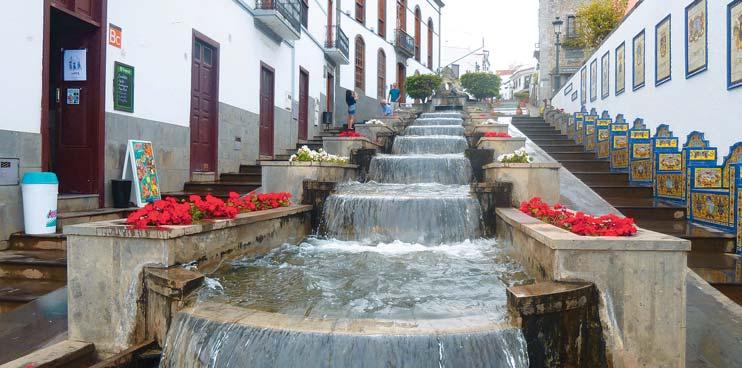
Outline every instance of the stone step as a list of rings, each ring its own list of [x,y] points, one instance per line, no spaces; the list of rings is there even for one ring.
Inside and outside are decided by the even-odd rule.
[[[722,254],[700,253],[692,253],[688,255],[688,267],[690,268],[705,280],[712,284],[732,284],[742,286],[742,256],[726,253]]]
[[[693,224],[685,220],[671,220],[637,219],[637,225],[646,229],[689,240],[692,242],[692,253],[713,253],[717,254],[730,253],[734,253],[735,249],[735,235],[716,231],[716,230]]]
[[[66,281],[44,280],[22,279],[16,279],[0,278],[0,313],[8,312],[37,299],[49,293],[65,286]]]
[[[115,220],[124,218],[137,208],[115,209],[117,208],[101,208],[92,210],[69,212],[62,212],[58,213],[57,222],[57,228],[58,232],[61,232],[65,226],[91,222]]]
[[[583,152],[549,152],[549,155],[556,160],[560,161],[561,160],[595,160],[595,153]]]
[[[69,340],[65,340],[50,346],[47,346],[30,354],[7,363],[7,368],[14,367],[36,367],[55,368],[59,367],[72,368],[84,368],[93,366],[96,359],[96,351],[93,343]]]
[[[192,172],[191,175],[191,181],[196,182],[207,182],[216,180],[216,173],[214,172]]]
[[[6,250],[0,252],[0,278],[30,279],[43,280],[66,281],[66,251],[54,250],[33,250],[29,251],[21,250]]]
[[[544,144],[539,144],[537,145],[547,153],[556,152],[585,152],[585,149],[583,145],[578,145],[573,143],[571,144],[558,145]]]
[[[558,138],[550,139],[552,138],[544,139],[535,139],[528,137],[536,144],[540,146],[541,145],[554,145],[552,146],[561,145],[574,145],[575,143],[573,140],[565,137],[563,138]]]
[[[685,207],[667,206],[655,203],[654,199],[640,198],[616,198],[604,197],[605,200],[627,217],[631,217],[637,220],[664,220],[674,221],[685,220],[686,212]]]
[[[592,160],[559,160],[560,163],[567,169],[571,171],[577,171],[606,172],[610,172],[610,162],[606,161],[599,161],[594,159]]]
[[[66,250],[66,237],[64,234],[58,233],[46,235],[29,235],[21,232],[19,233],[12,234],[9,240],[9,249],[16,250]]]
[[[247,194],[261,187],[262,183],[258,182],[228,182],[220,181],[218,182],[204,182],[200,183],[190,182],[185,183],[184,188],[184,192],[202,194],[200,195],[211,194],[227,194],[231,192],[236,192],[240,194]]]
[[[262,167],[259,165],[240,165],[239,173],[248,174],[261,174],[262,172]]]
[[[594,172],[572,172],[572,174],[588,185],[602,185],[625,184],[629,184],[629,178],[628,173],[616,173]],[[554,158],[554,152],[549,154]]]
[[[736,284],[726,284],[712,283],[711,285],[726,296],[737,304],[742,305],[742,285]]]
[[[547,134],[539,132],[535,133],[530,133],[530,134],[522,131],[528,138],[535,141],[536,140],[540,141],[549,140],[564,140],[569,139],[567,136],[557,132]]]
[[[73,212],[93,210],[99,208],[99,196],[96,194],[61,194],[58,196],[57,207],[57,213],[66,212]]]
[[[653,198],[653,191],[651,187],[639,187],[626,185],[591,185],[590,188],[602,197],[620,197],[643,198]]]
[[[256,183],[261,182],[262,178],[262,173],[258,172],[259,173],[224,173],[220,175],[220,181],[225,182]]]

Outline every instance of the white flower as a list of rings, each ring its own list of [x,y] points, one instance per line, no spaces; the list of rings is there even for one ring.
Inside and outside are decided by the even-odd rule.
[[[499,123],[496,120],[492,119],[488,119],[481,124],[482,125],[494,125]]]
[[[386,126],[386,125],[383,121],[376,119],[372,119],[365,124],[370,125]]]

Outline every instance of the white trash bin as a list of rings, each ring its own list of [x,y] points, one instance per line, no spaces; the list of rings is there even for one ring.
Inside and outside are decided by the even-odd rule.
[[[25,233],[32,235],[52,234],[56,232],[57,222],[57,209],[58,189],[59,183],[57,177],[54,173],[44,172],[31,172],[25,174],[22,181],[22,193]]]

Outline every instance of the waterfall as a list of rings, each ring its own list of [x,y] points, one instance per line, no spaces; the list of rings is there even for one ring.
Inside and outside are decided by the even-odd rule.
[[[467,147],[460,112],[426,113],[395,140],[392,154],[373,157],[367,183],[342,183],[324,204],[323,222],[326,233],[297,245],[286,245],[268,253],[233,261],[210,276],[224,287],[202,289],[196,306],[178,314],[169,330],[161,363],[162,368],[317,367],[412,367],[528,368],[527,346],[520,329],[509,322],[506,304],[506,287],[530,279],[494,240],[481,239],[481,208],[470,187],[472,172],[469,160],[463,155]]]

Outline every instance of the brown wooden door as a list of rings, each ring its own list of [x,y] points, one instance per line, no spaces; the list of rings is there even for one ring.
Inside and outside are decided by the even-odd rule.
[[[327,98],[326,105],[326,112],[334,112],[334,85],[335,83],[333,74],[328,73],[327,76],[326,94]]]
[[[100,63],[100,36],[98,28],[80,20],[74,16],[54,11],[50,27],[51,64],[52,98],[50,102],[54,108],[54,117],[50,125],[50,131],[53,142],[52,146],[51,169],[59,176],[61,193],[91,194],[99,192],[98,142],[102,124],[100,117],[101,106],[100,93],[101,70]],[[78,72],[80,77],[69,75],[65,78],[65,66]],[[65,50],[76,54],[65,61]],[[84,50],[85,54],[77,53]]]
[[[190,167],[192,172],[208,172],[216,170],[217,127],[217,113],[218,91],[217,87],[218,73],[218,57],[216,48],[199,39],[194,37],[192,65],[192,87],[190,133],[191,141]]]
[[[307,71],[301,68],[300,73],[299,98],[299,128],[298,139],[303,140],[308,140],[309,108],[309,75]]]
[[[260,110],[259,149],[259,154],[263,156],[273,156],[274,152],[274,113],[275,87],[274,83],[275,79],[273,69],[264,64],[261,66],[260,89]]]
[[[400,92],[399,103],[406,103],[406,66],[401,63],[397,63],[397,82]]]
[[[333,34],[334,31],[333,26],[334,22],[333,15],[334,7],[333,0],[328,0],[327,21],[327,28],[326,47],[330,48],[334,47],[334,43]]]

